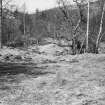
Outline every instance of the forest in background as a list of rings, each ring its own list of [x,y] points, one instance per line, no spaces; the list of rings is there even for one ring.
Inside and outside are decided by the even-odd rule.
[[[38,8],[35,12],[35,14],[31,14],[20,12],[17,8],[14,12],[9,10],[10,9],[3,8],[3,13],[2,11],[3,16],[2,21],[2,44],[5,45],[11,45],[15,44],[15,46],[22,46],[26,45],[27,46],[32,44],[39,43],[43,38],[47,38],[49,37],[60,40],[60,39],[64,39],[68,40],[68,41],[73,39],[73,36],[75,33],[76,39],[82,43],[83,41],[85,45],[86,39],[87,21],[87,5],[85,4],[77,6],[75,5],[69,5],[64,4],[60,6],[60,3],[63,3],[62,0],[58,3],[59,6],[58,8],[55,8],[43,11],[39,11]],[[90,17],[89,22],[90,20],[89,29],[89,49],[91,52],[95,52],[93,50],[95,46],[97,38],[99,32],[102,14],[104,4],[104,0],[98,0],[98,1],[90,3]],[[101,35],[101,41],[105,41],[104,31],[105,25],[105,13],[103,16],[102,30]],[[78,29],[74,30],[77,24],[79,19],[81,20]],[[25,25],[25,35],[24,32],[24,23]]]

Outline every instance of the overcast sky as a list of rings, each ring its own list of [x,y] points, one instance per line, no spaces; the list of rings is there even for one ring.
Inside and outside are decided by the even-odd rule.
[[[26,3],[27,11],[30,12],[35,12],[35,11],[38,7],[39,10],[43,10],[55,7],[57,6],[57,5],[56,1],[58,0],[13,0],[15,4],[19,6],[19,8],[22,7],[23,3],[25,2]],[[71,1],[72,1],[73,0],[71,0]]]
[[[12,0],[13,2],[13,4],[17,5],[18,9],[19,7],[21,11],[23,8],[22,9],[24,2],[26,5],[27,11],[30,13],[35,12],[36,9],[43,10],[53,8],[57,6],[57,0]],[[71,4],[72,2],[73,4],[73,0],[69,0]],[[95,0],[89,0],[92,1],[97,1]]]

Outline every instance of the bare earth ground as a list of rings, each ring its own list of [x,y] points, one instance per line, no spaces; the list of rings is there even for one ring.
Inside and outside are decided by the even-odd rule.
[[[27,65],[24,66],[30,70],[25,69],[22,65],[23,68],[21,69],[17,68],[21,71],[22,70],[24,71],[16,74],[11,74],[11,71],[8,75],[4,75],[4,74],[0,76],[0,105],[105,105],[105,54],[93,55],[95,54],[87,54],[72,56],[74,55],[67,55],[55,56],[50,54],[46,55],[41,54],[36,56],[36,54],[35,54],[32,61],[35,63],[31,64],[32,68]],[[17,69],[14,66],[15,70]],[[24,69],[25,70],[27,71],[25,73]],[[11,67],[10,70],[12,70]],[[35,62],[37,61],[38,63]]]

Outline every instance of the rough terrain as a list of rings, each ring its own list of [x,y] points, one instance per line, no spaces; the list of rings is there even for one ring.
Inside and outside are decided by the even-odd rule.
[[[32,47],[27,51],[9,49],[8,52],[4,50],[0,51],[1,53],[1,57],[0,70],[1,74],[0,79],[0,105],[105,105],[105,54],[96,54],[98,55],[91,54],[73,55],[69,55],[66,51],[65,53],[65,49],[60,48],[60,49],[56,47],[56,51],[54,51],[53,46],[49,45],[50,47],[43,46],[42,50],[41,46],[37,48],[36,52],[36,48]],[[8,70],[8,73],[5,72],[5,70]],[[41,48],[41,51],[37,50]],[[9,51],[12,50],[14,51]],[[14,53],[12,52],[15,51]]]

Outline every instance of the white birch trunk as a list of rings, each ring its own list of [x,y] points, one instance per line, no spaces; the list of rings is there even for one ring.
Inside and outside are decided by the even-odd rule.
[[[86,52],[88,52],[89,48],[88,42],[89,34],[89,22],[90,12],[89,14],[90,10],[90,1],[88,0],[88,7],[87,20],[87,29],[86,42]]]
[[[98,50],[100,38],[101,38],[102,28],[103,23],[103,19],[105,11],[105,4],[104,4],[102,12],[101,20],[100,27],[97,39],[96,44],[96,50]]]
[[[26,33],[25,27],[26,29],[25,20],[25,16],[26,6],[24,2],[24,15],[23,19],[24,23],[24,36]]]

